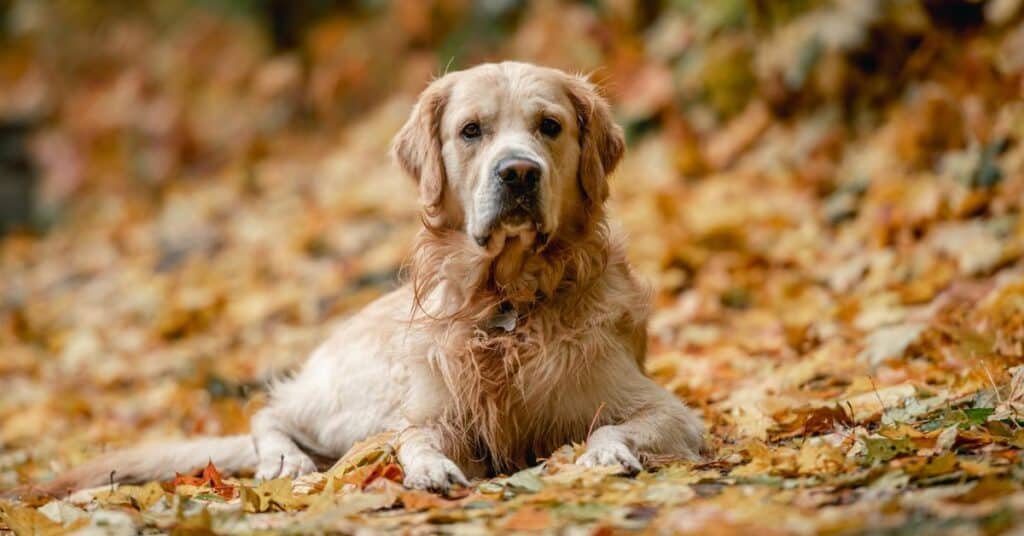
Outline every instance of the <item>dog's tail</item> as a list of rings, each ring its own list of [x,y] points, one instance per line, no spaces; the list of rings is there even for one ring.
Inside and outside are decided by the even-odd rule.
[[[171,479],[177,474],[190,474],[204,467],[211,462],[223,473],[234,473],[242,470],[256,468],[257,456],[254,444],[250,435],[236,435],[234,436],[196,439],[172,444],[152,444],[109,453],[78,466],[49,482],[34,486],[29,490],[62,497],[78,490],[110,483],[135,483]]]

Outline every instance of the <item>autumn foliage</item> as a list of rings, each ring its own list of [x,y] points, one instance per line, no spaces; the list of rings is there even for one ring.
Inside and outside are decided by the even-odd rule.
[[[475,483],[446,497],[403,489],[390,437],[370,438],[323,474],[263,482],[207,469],[169,482],[98,488],[59,501],[41,495],[0,501],[0,531],[55,533],[94,526],[121,530],[351,532],[357,529],[536,530],[581,527],[601,533],[631,530],[709,534],[1006,532],[1024,526],[1024,215],[1024,3],[1019,0],[786,0],[531,2],[458,0],[330,3],[248,2],[45,2],[0,0],[0,251],[0,490],[48,478],[109,448],[150,440],[245,432],[269,380],[299,363],[341,317],[393,287],[419,221],[414,189],[386,157],[390,139],[431,75],[486,60],[515,58],[587,73],[604,88],[629,139],[628,155],[612,179],[611,211],[629,234],[629,257],[656,289],[647,364],[649,374],[704,414],[715,455],[702,464],[669,463],[633,478],[571,464],[579,445],[566,445],[541,466]]]

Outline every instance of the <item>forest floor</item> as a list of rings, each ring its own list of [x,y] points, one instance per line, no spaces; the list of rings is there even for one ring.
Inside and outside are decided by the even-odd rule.
[[[360,528],[471,533],[520,530],[639,531],[705,534],[918,533],[993,534],[1024,527],[1024,182],[1023,26],[1019,17],[953,40],[887,12],[890,35],[925,36],[916,54],[932,54],[897,87],[878,91],[878,78],[858,72],[848,44],[824,41],[811,74],[847,72],[839,89],[820,76],[796,97],[774,96],[758,71],[758,91],[732,105],[734,94],[706,88],[723,118],[706,123],[707,109],[678,110],[662,90],[665,76],[683,86],[656,56],[623,77],[614,101],[630,134],[630,149],[612,180],[611,212],[628,233],[630,260],[655,289],[646,372],[704,415],[714,453],[705,463],[672,463],[630,478],[610,469],[584,470],[571,463],[581,445],[567,445],[536,468],[479,482],[446,496],[405,490],[387,437],[371,438],[323,474],[263,482],[215,470],[139,486],[106,486],[61,499],[31,494],[0,502],[0,532],[54,534],[90,527],[106,532],[354,532]],[[0,490],[47,479],[104,451],[147,441],[246,432],[250,416],[265,403],[267,382],[297,365],[337,322],[395,285],[419,221],[415,189],[388,159],[389,141],[411,108],[410,91],[376,101],[337,130],[286,127],[302,69],[291,57],[263,55],[244,32],[207,20],[170,45],[124,30],[128,53],[161,61],[107,60],[120,66],[102,81],[46,97],[60,104],[34,142],[51,201],[63,207],[45,232],[7,235],[0,247]],[[0,92],[3,107],[45,89],[48,71]],[[821,9],[795,18],[787,27],[814,28],[860,16]],[[729,61],[747,43],[724,35],[696,43]],[[794,32],[751,46],[757,65],[770,64]],[[748,76],[703,69],[702,80]],[[671,45],[648,35],[649,47]],[[865,29],[883,23],[866,17]]]

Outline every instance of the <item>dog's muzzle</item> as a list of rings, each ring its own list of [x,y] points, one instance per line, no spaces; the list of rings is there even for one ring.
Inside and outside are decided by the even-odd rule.
[[[541,215],[539,209],[539,186],[543,172],[542,166],[534,160],[523,156],[512,156],[501,159],[494,168],[494,175],[500,185],[498,194],[500,195],[498,224],[506,225],[535,224],[541,223]]]
[[[501,251],[509,240],[516,240],[522,244],[531,245],[539,243],[546,246],[548,235],[545,231],[545,219],[542,201],[542,185],[547,171],[543,165],[535,159],[525,155],[512,153],[499,159],[491,169],[490,180],[486,182],[486,197],[480,204],[479,226],[473,231],[473,237],[477,244],[495,254]]]

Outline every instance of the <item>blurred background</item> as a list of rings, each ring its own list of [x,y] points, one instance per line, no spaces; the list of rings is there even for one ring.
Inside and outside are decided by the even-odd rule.
[[[198,1],[0,0],[0,401],[0,487],[48,475],[106,448],[152,438],[243,432],[268,379],[301,361],[336,320],[395,285],[418,220],[414,187],[389,160],[386,149],[419,92],[434,75],[491,60],[518,59],[588,74],[603,88],[628,136],[629,154],[612,181],[613,212],[629,233],[631,260],[657,290],[649,372],[706,415],[721,446],[746,438],[773,439],[793,431],[793,412],[821,400],[848,399],[871,405],[861,394],[906,385],[970,397],[991,385],[978,362],[999,382],[1006,381],[1024,346],[1024,284],[1019,263],[1024,249],[1024,9],[1022,0],[594,0]]]

